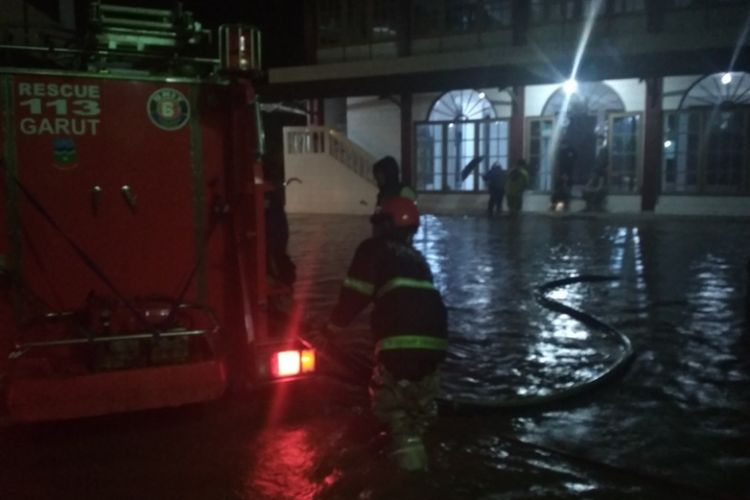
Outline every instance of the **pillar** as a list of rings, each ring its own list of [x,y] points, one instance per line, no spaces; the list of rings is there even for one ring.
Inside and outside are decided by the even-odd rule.
[[[510,120],[509,133],[509,164],[505,168],[510,168],[515,162],[523,157],[523,143],[524,123],[525,101],[525,86],[514,86],[512,91],[513,97],[512,112]]]
[[[662,77],[654,77],[646,79],[646,98],[644,142],[641,210],[646,211],[653,211],[658,200],[662,154]]]
[[[410,185],[414,186],[415,176],[413,170],[413,155],[412,132],[412,93],[402,93],[400,97],[401,139],[401,169],[402,181]]]

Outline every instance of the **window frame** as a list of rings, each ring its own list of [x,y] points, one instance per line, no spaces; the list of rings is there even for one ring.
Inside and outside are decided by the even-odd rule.
[[[704,114],[690,109],[672,110],[663,112],[662,121],[661,141],[662,155],[660,177],[660,189],[663,194],[696,194],[701,192],[701,175],[702,151],[703,147],[702,142],[702,135]],[[698,143],[695,155],[696,159],[696,170],[695,175],[696,179],[694,187],[690,184],[687,189],[677,190],[675,182],[675,187],[665,191],[666,162],[667,162],[666,151],[664,144],[667,140],[673,140],[666,135],[666,129],[670,116],[686,115],[685,116],[695,115],[698,120],[698,130],[696,134]],[[679,146],[680,141],[678,133],[676,147]],[[686,135],[689,136],[693,135],[688,131]]]
[[[554,168],[552,155],[547,159],[549,163],[549,170],[541,170],[541,160],[539,165],[534,165],[531,152],[531,131],[532,123],[537,122],[541,123],[548,122],[551,126],[554,134],[554,129],[556,118],[552,116],[546,116],[542,115],[540,116],[527,117],[524,121],[523,146],[524,156],[529,164],[530,183],[532,186],[531,191],[538,193],[550,193],[552,189],[552,169]],[[539,176],[546,172],[548,177],[544,184],[549,184],[549,189],[545,189],[537,188],[535,185]]]
[[[473,185],[470,189],[456,189],[448,187],[448,180],[449,170],[447,166],[449,158],[449,136],[448,132],[450,124],[459,125],[470,124],[474,126],[474,157],[478,156],[481,147],[480,136],[480,125],[504,122],[506,134],[505,136],[500,135],[496,138],[500,144],[505,140],[506,146],[504,155],[500,154],[487,158],[487,162],[505,158],[504,165],[506,169],[510,151],[510,119],[494,117],[475,120],[464,120],[460,121],[448,120],[437,121],[425,120],[413,122],[412,128],[414,140],[414,162],[416,183],[415,188],[419,193],[462,194],[479,194],[485,192],[486,188],[477,174],[484,171],[480,164],[474,174]],[[421,173],[419,169],[420,165],[418,154],[420,150],[417,128],[425,125],[429,126],[440,125],[441,135],[441,147],[440,172],[441,186],[434,189],[425,189],[420,186]]]
[[[638,194],[642,193],[643,181],[643,148],[644,120],[644,113],[639,111],[631,112],[611,112],[607,113],[608,128],[607,134],[608,154],[607,174],[608,184],[608,191],[613,194],[623,194],[627,195]],[[632,190],[613,190],[610,182],[612,171],[614,127],[614,121],[619,118],[626,118],[629,117],[638,117],[637,128],[635,136],[636,145],[634,154],[635,160],[634,170],[635,177],[634,182],[634,186]]]
[[[689,195],[728,196],[741,196],[750,194],[750,105],[744,105],[733,108],[742,114],[742,133],[746,139],[742,141],[742,164],[740,168],[739,188],[733,189],[731,184],[719,185],[708,185],[707,180],[711,158],[709,121],[713,106],[704,106],[664,111],[662,119],[665,125],[669,116],[683,114],[688,115],[693,114],[699,117],[699,129],[697,134],[698,146],[697,183],[695,189],[679,191],[673,189],[667,190],[663,182],[666,157],[666,153],[663,142],[669,139],[665,134],[664,125],[662,129],[662,158],[661,162],[662,170],[660,177],[661,194],[673,196]]]

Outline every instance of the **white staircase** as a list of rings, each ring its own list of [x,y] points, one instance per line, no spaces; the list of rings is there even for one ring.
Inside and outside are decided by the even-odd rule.
[[[350,140],[345,135],[326,127],[308,126],[310,127],[284,127],[284,162],[287,181],[296,178],[300,182],[290,181],[286,190],[286,212],[291,213],[368,214],[373,212],[377,189],[376,184],[372,176],[372,166],[375,161],[375,157]]]

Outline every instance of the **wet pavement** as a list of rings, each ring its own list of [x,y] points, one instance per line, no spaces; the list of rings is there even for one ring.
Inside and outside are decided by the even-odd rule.
[[[239,396],[195,407],[0,430],[0,499],[482,499],[568,498],[583,499],[750,498],[750,333],[744,311],[746,264],[750,254],[750,225],[746,219],[627,216],[525,215],[521,218],[445,217],[426,216],[414,244],[427,256],[450,312],[451,354],[443,372],[444,395],[467,403],[444,413],[428,437],[432,469],[428,473],[406,474],[395,470],[383,456],[376,423],[369,417],[364,388],[348,383],[344,369],[330,368],[329,376],[315,384],[251,398]],[[355,246],[370,233],[366,217],[292,216],[291,250],[298,267],[297,299],[309,321],[322,321],[332,306]],[[574,388],[604,373],[624,353],[621,340],[540,306],[534,299],[538,285],[576,274],[616,275],[612,282],[576,284],[554,290],[550,297],[595,315],[629,337],[637,354],[626,370],[593,389],[563,401],[538,406],[538,398]],[[352,326],[350,345],[363,357],[367,352],[367,314]]]

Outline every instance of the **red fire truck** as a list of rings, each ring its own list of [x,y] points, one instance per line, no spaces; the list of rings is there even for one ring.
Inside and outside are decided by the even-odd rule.
[[[0,180],[0,378],[6,415],[13,421],[41,421],[180,405],[219,398],[231,384],[246,386],[308,377],[315,371],[315,353],[298,342],[289,328],[269,328],[268,303],[272,293],[267,280],[264,201],[268,186],[262,175],[262,130],[258,100],[251,81],[259,59],[258,32],[242,26],[222,26],[220,69],[189,77],[134,69],[135,64],[106,68],[112,61],[177,60],[175,46],[162,41],[186,38],[136,30],[137,46],[131,47],[134,15],[159,19],[166,25],[186,30],[185,13],[95,4],[93,18],[99,21],[95,49],[53,49],[89,61],[85,71],[0,68]]]

